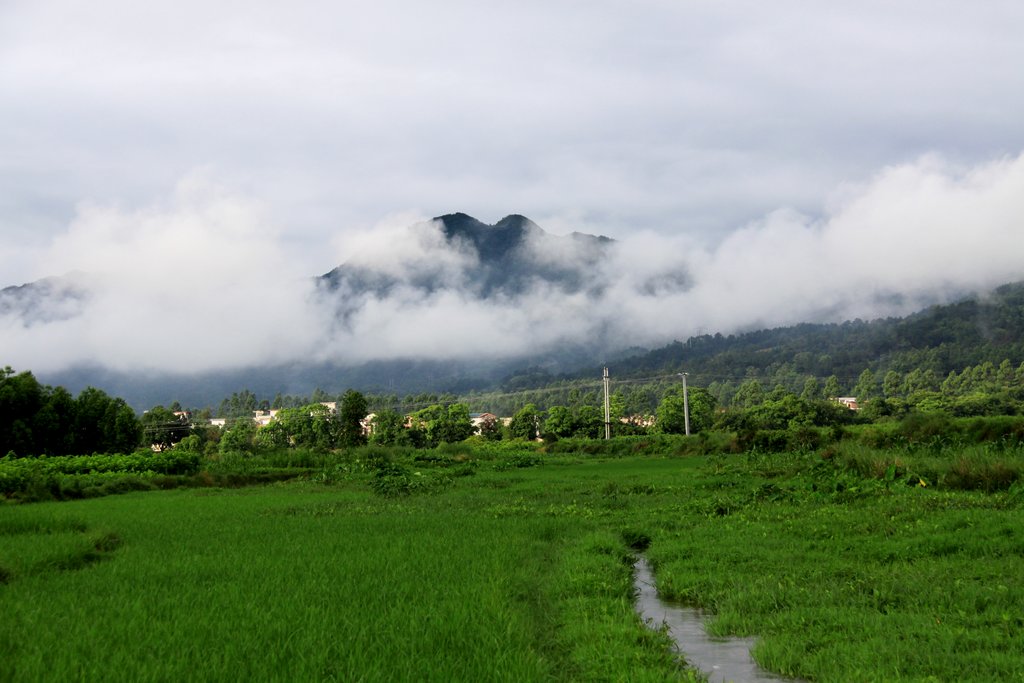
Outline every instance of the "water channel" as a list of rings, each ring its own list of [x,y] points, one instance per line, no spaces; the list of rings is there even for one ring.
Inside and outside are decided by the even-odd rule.
[[[643,620],[655,629],[664,624],[689,666],[700,670],[707,675],[710,683],[759,683],[765,681],[795,681],[760,668],[749,654],[755,642],[754,638],[713,638],[708,636],[704,627],[705,615],[699,610],[665,602],[658,596],[652,571],[646,558],[641,555],[634,566],[634,585],[637,593],[636,610]]]

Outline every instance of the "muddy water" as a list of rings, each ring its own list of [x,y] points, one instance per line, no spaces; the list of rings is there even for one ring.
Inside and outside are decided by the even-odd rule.
[[[666,623],[670,635],[688,664],[706,674],[710,683],[756,683],[764,681],[793,681],[760,668],[751,657],[750,650],[756,641],[752,638],[710,638],[703,627],[704,615],[698,610],[677,605],[662,601],[657,594],[653,574],[646,558],[641,556],[634,565],[634,585],[637,592],[636,609],[641,618],[655,629]]]

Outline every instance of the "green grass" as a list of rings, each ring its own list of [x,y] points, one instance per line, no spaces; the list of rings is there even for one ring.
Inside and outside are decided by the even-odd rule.
[[[659,637],[648,635],[632,615],[625,545],[613,536],[599,552],[578,540],[582,528],[597,527],[549,497],[535,481],[503,493],[501,473],[435,495],[389,498],[374,494],[364,480],[331,489],[298,483],[263,488],[135,493],[101,499],[0,507],[0,566],[7,568],[8,580],[0,589],[0,680],[502,680],[615,679],[677,680],[679,671]],[[622,644],[603,653],[598,671],[585,651],[597,642]],[[120,547],[95,546],[109,528],[119,533]],[[511,497],[534,501],[523,510],[501,503]],[[61,560],[90,553],[99,555],[76,565]],[[592,583],[604,588],[592,596]]]
[[[817,681],[1020,681],[1024,676],[1024,516],[1017,489],[947,490],[857,471],[845,458],[802,454],[665,458],[556,456],[513,453],[475,460],[471,450],[433,458],[407,458],[372,471],[344,463],[327,464],[315,479],[228,490],[208,488],[139,492],[94,499],[0,507],[0,680],[295,680],[578,681],[696,680],[671,654],[665,634],[643,628],[631,607],[630,546],[647,543],[661,593],[710,610],[713,633],[759,636],[755,656],[767,668]]]

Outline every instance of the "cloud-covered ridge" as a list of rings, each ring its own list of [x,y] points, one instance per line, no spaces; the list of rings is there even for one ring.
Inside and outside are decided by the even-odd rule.
[[[647,231],[613,243],[528,229],[501,268],[519,268],[516,287],[482,289],[480,277],[494,277],[489,258],[464,239],[453,239],[443,224],[400,216],[335,244],[336,261],[365,279],[361,287],[347,281],[332,288],[301,270],[282,228],[268,218],[259,203],[219,189],[202,175],[186,178],[165,205],[133,210],[98,205],[82,207],[68,229],[46,247],[38,262],[52,274],[79,271],[83,274],[36,290],[26,305],[23,289],[0,293],[0,363],[47,372],[89,362],[124,371],[159,370],[186,373],[278,363],[330,360],[346,363],[392,358],[493,358],[525,355],[580,342],[607,351],[634,345],[655,345],[694,334],[814,321],[906,314],[922,305],[1024,278],[1024,155],[962,169],[935,156],[883,169],[864,183],[837,188],[828,210],[814,217],[783,208],[739,228],[714,245],[686,235],[670,237]]]

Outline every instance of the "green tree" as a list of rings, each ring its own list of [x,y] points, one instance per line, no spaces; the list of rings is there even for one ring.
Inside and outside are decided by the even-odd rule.
[[[758,379],[750,379],[741,384],[733,399],[732,404],[737,407],[744,408],[751,408],[761,404],[765,399],[765,392],[763,387]]]
[[[233,453],[250,453],[254,452],[256,445],[255,439],[257,428],[255,421],[249,417],[241,417],[236,419],[223,434],[219,443],[219,449],[222,454]]]
[[[560,438],[567,438],[574,434],[576,427],[575,420],[571,410],[565,406],[557,405],[549,408],[547,412],[547,417],[544,423],[544,433]]]
[[[833,374],[827,378],[824,386],[823,393],[827,399],[834,399],[840,396],[842,390],[837,376]]]
[[[1004,359],[997,368],[996,373],[998,387],[1004,389],[1013,387],[1015,381],[1016,375],[1014,367],[1008,359]]]
[[[42,406],[34,420],[33,432],[36,437],[36,449],[48,455],[69,455],[75,453],[74,431],[75,427],[75,400],[64,387],[58,386],[47,392]]]
[[[473,434],[474,428],[467,404],[455,403],[448,406],[447,410],[442,413],[434,423],[429,433],[430,440],[437,443],[455,443],[463,441]]]
[[[356,390],[348,389],[342,397],[339,412],[339,428],[340,444],[344,447],[353,447],[367,444],[367,436],[363,426],[363,421],[368,413],[368,403],[364,395]]]
[[[657,410],[656,430],[661,433],[674,434],[685,434],[685,410],[684,399],[681,389],[670,389],[664,396]],[[706,389],[699,387],[689,388],[688,394],[690,433],[695,434],[711,428],[715,417],[717,401],[713,395]]]
[[[405,416],[392,409],[380,409],[374,414],[370,437],[371,443],[382,445],[409,445],[409,438],[405,424]]]
[[[528,403],[515,413],[509,425],[510,437],[517,439],[534,440],[538,438],[541,420],[540,414],[535,404]]]
[[[856,384],[853,389],[854,395],[858,400],[858,402],[864,402],[873,398],[877,395],[877,391],[874,373],[869,369],[864,369],[860,375]]]
[[[142,427],[133,410],[120,398],[112,398],[101,390],[93,387],[86,387],[75,400],[75,447],[82,453],[109,453],[133,451],[142,441]]]
[[[809,401],[818,399],[821,395],[821,387],[817,378],[813,376],[806,377],[800,397],[805,400]]]
[[[603,409],[593,405],[583,405],[578,408],[574,421],[575,427],[574,432],[574,436],[585,438],[603,438],[604,434],[604,418]]]
[[[889,369],[883,377],[882,390],[885,397],[890,399],[903,397],[902,389],[904,381],[902,376],[897,372]]]
[[[37,413],[42,408],[44,400],[43,390],[31,372],[16,373],[7,365],[0,374],[0,455],[13,451],[22,456],[37,455],[39,450],[32,427]]]
[[[177,415],[171,409],[158,405],[143,413],[140,421],[143,434],[143,442],[147,445],[156,446],[160,448],[169,448],[190,434],[192,428],[186,417]]]

